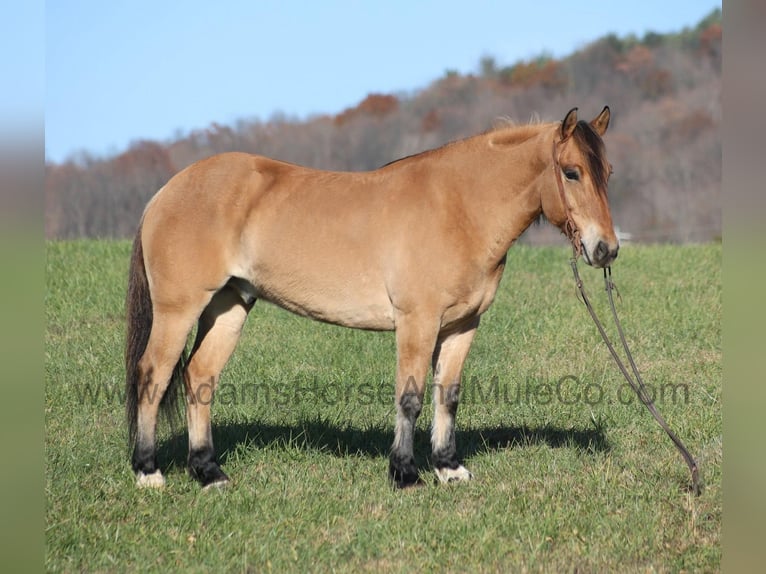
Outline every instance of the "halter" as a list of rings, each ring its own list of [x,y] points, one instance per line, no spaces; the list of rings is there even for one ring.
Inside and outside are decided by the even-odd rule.
[[[568,138],[558,141],[554,139],[552,152],[555,177],[566,218],[562,229],[572,244],[573,254],[570,262],[576,284],[582,299],[601,336],[624,377],[642,402],[672,441],[688,466],[692,481],[691,490],[696,496],[701,493],[697,463],[684,444],[672,430],[657,409],[642,380],[629,348],[615,308],[613,293],[616,287],[611,278],[611,267],[604,267],[604,280],[612,315],[624,350],[634,376],[635,381],[631,376],[615,350],[587,295],[577,267],[577,259],[582,254],[583,248],[579,230],[571,217],[571,210],[564,191],[558,149]]]
[[[560,154],[558,152],[558,147],[570,138],[565,138],[559,141],[554,138],[552,152],[553,164],[553,168],[558,189],[566,217],[563,228],[563,231],[572,244],[575,259],[582,254],[582,243],[580,233],[571,215],[571,208],[566,197],[564,190],[564,186],[561,174]]]

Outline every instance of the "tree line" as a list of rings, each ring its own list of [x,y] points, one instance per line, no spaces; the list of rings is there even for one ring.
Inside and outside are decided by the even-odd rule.
[[[608,35],[557,61],[546,55],[504,66],[490,56],[483,57],[471,75],[449,71],[426,87],[408,94],[371,94],[354,107],[339,112],[301,120],[277,113],[267,120],[240,121],[232,125],[213,124],[166,142],[138,141],[116,156],[103,158],[82,152],[62,163],[46,163],[45,226],[47,238],[109,237],[119,238],[132,236],[147,200],[178,171],[196,160],[226,151],[252,152],[308,166],[333,170],[365,170],[485,130],[504,117],[523,123],[536,116],[546,120],[558,120],[574,105],[585,115],[595,115],[606,103],[612,108],[612,124],[605,140],[615,172],[610,182],[610,199],[616,224],[636,241],[690,242],[720,239],[721,229],[721,88],[722,30],[720,10],[715,10],[695,26],[674,34],[646,33],[642,38]],[[535,226],[522,240],[545,243],[557,237],[556,231]]]

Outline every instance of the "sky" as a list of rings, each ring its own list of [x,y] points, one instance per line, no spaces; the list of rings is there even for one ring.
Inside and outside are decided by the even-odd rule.
[[[722,2],[714,0],[643,0],[639,2],[584,0],[575,3],[561,0],[510,1],[466,0],[311,1],[281,0],[158,1],[154,0],[48,0],[44,6],[44,55],[32,46],[29,56],[44,58],[44,75],[29,71],[21,57],[15,73],[43,91],[17,89],[0,97],[5,109],[44,107],[46,162],[61,162],[84,151],[99,158],[117,154],[136,141],[146,139],[166,141],[214,122],[229,126],[240,120],[267,120],[278,113],[300,120],[321,113],[335,114],[363,99],[369,93],[411,94],[444,75],[445,71],[476,72],[482,56],[492,56],[500,66],[541,55],[564,56],[609,33],[643,35],[646,31],[673,32],[695,25]],[[14,47],[14,36],[25,32],[5,23],[5,42]],[[34,16],[39,8],[35,1],[13,3]]]

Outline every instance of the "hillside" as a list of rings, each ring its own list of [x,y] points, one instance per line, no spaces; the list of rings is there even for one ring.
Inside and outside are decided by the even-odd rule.
[[[97,158],[84,153],[62,164],[46,164],[45,225],[47,238],[102,237],[127,237],[133,233],[145,203],[174,173],[198,159],[229,150],[252,152],[323,169],[367,170],[401,157],[488,129],[501,117],[523,122],[534,116],[557,121],[574,105],[586,116],[595,115],[605,103],[611,107],[613,121],[605,141],[615,173],[609,187],[615,223],[637,241],[691,242],[721,238],[721,109],[722,20],[720,10],[716,10],[694,27],[667,36],[648,32],[643,38],[606,36],[557,61],[546,56],[505,66],[488,56],[478,62],[475,74],[463,75],[448,71],[429,85],[409,94],[370,94],[356,106],[332,115],[299,120],[277,115],[266,121],[243,121],[227,126],[215,124],[167,142],[141,141],[115,157]],[[546,242],[558,237],[556,231],[536,227],[524,239],[531,242]]]

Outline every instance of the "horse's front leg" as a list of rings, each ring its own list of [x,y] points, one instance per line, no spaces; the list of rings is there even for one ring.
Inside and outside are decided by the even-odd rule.
[[[389,477],[397,487],[403,488],[421,483],[415,462],[413,448],[415,424],[422,409],[426,378],[438,331],[438,321],[409,314],[397,316],[396,323],[397,365],[395,405],[396,411],[395,437],[390,455]]]
[[[434,417],[432,429],[432,462],[437,477],[442,483],[469,480],[474,476],[458,461],[455,434],[455,419],[459,401],[460,386],[463,366],[475,334],[479,324],[478,316],[467,325],[458,331],[440,337],[433,355],[433,364],[434,380],[433,391]]]

